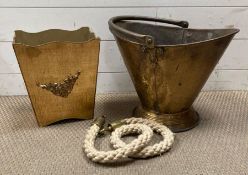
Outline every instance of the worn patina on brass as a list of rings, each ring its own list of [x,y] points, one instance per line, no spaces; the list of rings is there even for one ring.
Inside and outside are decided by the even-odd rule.
[[[135,108],[134,113],[135,116],[149,118],[162,123],[171,128],[174,132],[178,132],[188,130],[196,126],[199,121],[199,116],[192,106],[193,103],[208,78],[235,34],[240,31],[237,29],[189,29],[187,21],[176,21],[146,17],[124,16],[110,18],[109,23],[110,30],[114,35],[124,60],[141,102],[140,106]],[[157,22],[170,24],[180,26],[176,27],[155,24],[150,22]],[[136,21],[148,21],[151,23],[139,22]]]

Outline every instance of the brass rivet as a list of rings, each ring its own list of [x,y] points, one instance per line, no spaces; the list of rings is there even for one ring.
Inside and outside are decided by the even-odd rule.
[[[150,38],[148,38],[147,41],[148,44],[151,44],[152,43],[152,39]]]

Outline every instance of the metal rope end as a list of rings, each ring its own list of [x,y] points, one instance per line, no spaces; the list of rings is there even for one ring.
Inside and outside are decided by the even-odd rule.
[[[97,125],[101,130],[104,126],[105,122],[105,116],[99,116],[101,117],[97,117],[93,119],[92,124],[93,126],[94,124]]]
[[[108,127],[106,127],[102,129],[101,129],[99,133],[103,134],[107,132],[111,132],[125,124],[126,124],[126,123],[120,120],[118,121],[116,121],[111,123],[106,126]]]

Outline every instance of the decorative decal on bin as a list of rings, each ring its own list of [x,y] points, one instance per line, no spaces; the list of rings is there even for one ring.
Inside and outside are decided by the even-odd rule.
[[[63,82],[57,83],[58,82],[53,83],[49,82],[50,83],[39,84],[38,82],[37,86],[41,88],[49,91],[53,93],[54,95],[66,98],[67,97],[68,97],[70,93],[71,93],[76,82],[81,73],[79,70],[75,75],[68,75],[66,79],[63,80]]]

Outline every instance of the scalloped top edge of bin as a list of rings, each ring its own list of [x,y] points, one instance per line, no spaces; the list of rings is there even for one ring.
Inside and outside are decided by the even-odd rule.
[[[78,29],[70,31],[70,30],[55,29],[51,29],[39,32],[33,33],[27,32],[20,30],[16,30],[15,33],[13,44],[20,44],[33,47],[52,43],[57,42],[79,43],[84,43],[95,39],[99,39],[100,38],[96,37],[94,33],[90,31],[89,27],[82,27]]]

